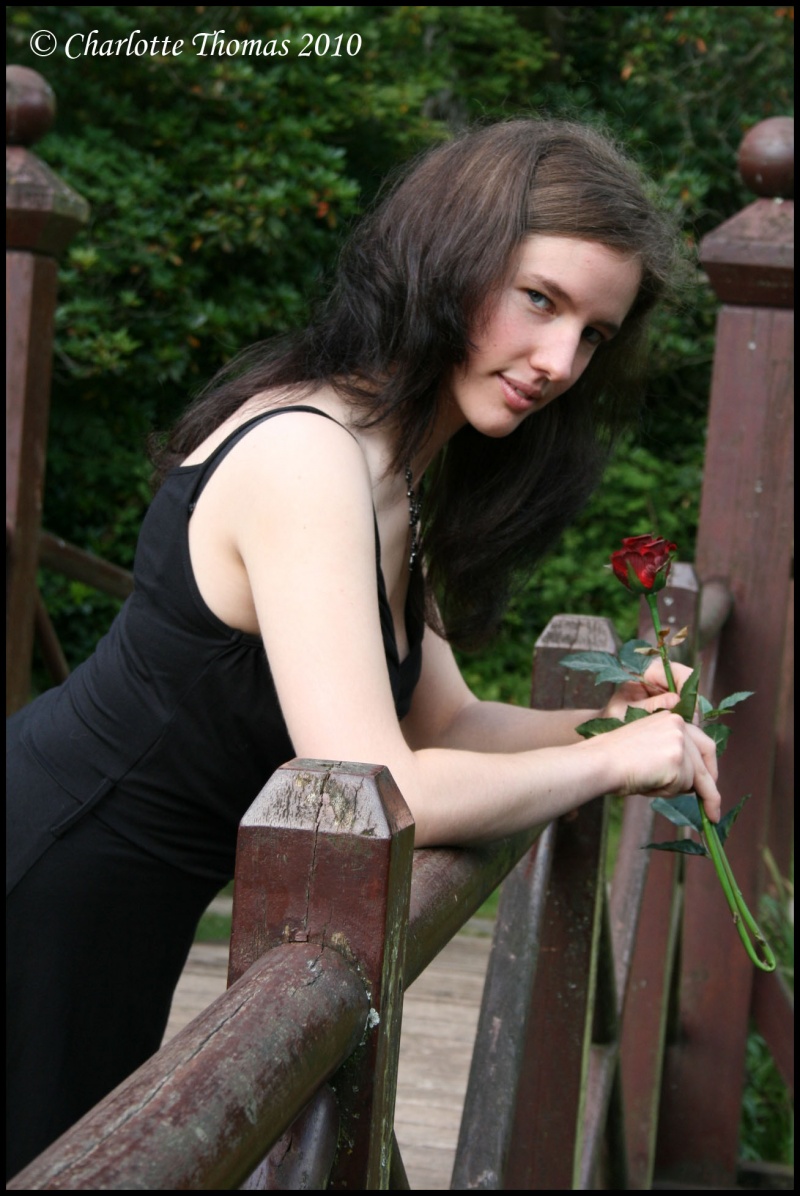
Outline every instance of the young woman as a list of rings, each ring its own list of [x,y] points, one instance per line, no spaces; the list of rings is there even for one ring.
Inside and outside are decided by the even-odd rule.
[[[671,796],[695,788],[714,820],[719,816],[714,744],[674,714],[659,665],[650,668],[647,686],[624,686],[605,712],[619,715],[630,702],[662,713],[585,742],[573,730],[588,711],[540,712],[475,700],[459,674],[449,643],[477,642],[495,630],[514,574],[530,569],[591,493],[615,436],[633,410],[641,381],[646,318],[667,285],[675,254],[673,230],[648,200],[635,168],[605,137],[570,123],[519,120],[469,133],[425,156],[360,227],[344,251],[333,295],[305,332],[246,354],[196,402],[174,431],[160,460],[162,483],[144,522],[135,564],[136,590],[91,659],[10,721],[10,1170],[15,1172],[158,1048],[175,988],[200,914],[233,871],[236,825],[274,769],[292,756],[376,761],[388,765],[415,818],[417,846],[493,838],[553,818],[604,792]]]

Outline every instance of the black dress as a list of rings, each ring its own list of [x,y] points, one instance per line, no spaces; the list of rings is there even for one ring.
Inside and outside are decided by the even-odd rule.
[[[193,576],[187,529],[194,505],[217,465],[251,428],[285,411],[324,412],[298,406],[268,411],[238,428],[204,463],[173,469],[152,502],[141,529],[134,567],[135,590],[91,658],[73,672],[65,684],[47,692],[7,721],[7,750],[7,1044],[8,1176],[13,1175],[159,1048],[174,991],[201,915],[219,888],[232,878],[238,822],[274,770],[295,755],[281,712],[261,639],[226,626],[205,605]],[[407,613],[410,654],[400,663],[380,564],[376,528],[376,584],[387,666],[398,717],[407,713],[421,666],[421,575],[415,570]]]

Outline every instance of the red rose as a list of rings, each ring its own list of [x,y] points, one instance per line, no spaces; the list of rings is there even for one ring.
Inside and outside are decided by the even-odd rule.
[[[672,561],[677,551],[677,545],[649,534],[622,539],[622,548],[612,553],[611,564],[616,577],[631,591],[643,593],[654,593],[662,589],[666,585]]]

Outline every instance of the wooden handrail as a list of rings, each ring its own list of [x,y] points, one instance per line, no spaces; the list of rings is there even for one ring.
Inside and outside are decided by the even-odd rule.
[[[46,531],[41,531],[39,539],[39,564],[71,579],[82,582],[114,597],[126,599],[133,590],[133,574]]]
[[[614,882],[605,897],[605,834],[608,800],[599,800],[556,823],[471,849],[423,849],[409,858],[410,824],[404,803],[385,769],[357,764],[298,760],[278,771],[241,823],[230,991],[8,1185],[17,1190],[219,1187],[286,1188],[300,1172],[316,1174],[322,1187],[409,1187],[391,1127],[399,997],[509,871],[497,923],[453,1187],[472,1187],[477,1166],[490,1187],[508,1187],[510,1178],[540,1185],[541,1149],[522,1128],[539,1123],[557,1085],[562,1110],[550,1128],[548,1176],[555,1160],[562,1187],[595,1188],[604,1138],[616,1139],[606,1177],[613,1188],[649,1186],[653,1149],[639,1162],[635,1123],[625,1125],[618,1078],[621,1072],[637,1114],[653,1100],[647,1125],[657,1116],[658,1070],[676,924],[674,856],[650,856],[638,849],[650,838],[653,816],[648,802],[627,802]],[[614,632],[607,621],[561,616],[548,626],[537,647],[533,698],[540,705],[597,706],[605,697],[586,675],[570,677],[559,665],[564,651],[615,646]],[[700,590],[690,566],[682,567],[677,581],[660,596],[666,617],[692,625],[700,606]],[[291,1123],[292,1172],[285,1171],[286,1150],[268,1152]],[[641,950],[657,955],[658,980],[652,984]],[[648,1008],[624,1008],[627,1000],[646,990]],[[569,990],[569,1029],[556,1010]],[[644,882],[666,867],[666,887]],[[347,1162],[335,1153],[337,1120]],[[370,1169],[376,1182],[357,1182]],[[333,1075],[334,1099],[323,1081]]]
[[[225,1189],[239,1186],[325,1080],[352,1054],[367,1027],[370,1005],[362,980],[337,951],[296,943],[269,951],[228,991],[7,1185],[9,1189],[146,1190]]]
[[[545,828],[541,826],[480,847],[465,849],[424,849],[414,852],[408,933],[404,971],[404,987],[408,988],[491,894],[536,841]]]

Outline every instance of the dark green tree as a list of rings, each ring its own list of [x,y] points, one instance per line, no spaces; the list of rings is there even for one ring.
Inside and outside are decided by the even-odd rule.
[[[661,196],[682,220],[690,263],[699,236],[748,201],[736,179],[735,156],[743,130],[765,116],[789,112],[792,100],[792,9],[767,7],[415,6],[13,6],[8,9],[8,59],[41,70],[57,93],[57,127],[36,148],[43,158],[92,203],[92,222],[68,250],[62,272],[45,513],[47,527],[122,564],[129,564],[148,492],[147,433],[167,426],[192,394],[239,347],[299,324],[328,273],[349,224],[373,199],[383,177],[409,156],[471,121],[542,111],[599,122],[621,137],[652,173]],[[683,306],[660,317],[655,330],[652,384],[642,428],[612,468],[603,492],[535,579],[527,581],[492,657],[468,666],[477,685],[524,701],[529,644],[552,614],[564,608],[629,617],[614,590],[582,585],[620,536],[656,527],[690,555],[696,524],[714,314],[714,302],[697,269],[689,271]],[[84,656],[111,614],[111,604],[84,587],[47,576],[47,600],[73,662]],[[65,56],[66,40],[78,51],[93,29],[97,44],[125,39],[137,28],[148,41],[184,41],[182,53]],[[28,39],[39,28],[57,36],[60,50],[45,60],[34,57]]]

